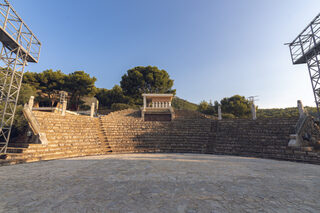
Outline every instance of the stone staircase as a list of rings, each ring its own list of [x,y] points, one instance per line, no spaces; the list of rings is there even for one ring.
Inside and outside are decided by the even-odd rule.
[[[25,162],[31,162],[43,160],[48,160],[81,156],[107,154],[111,151],[107,144],[105,143],[103,134],[102,136],[100,123],[98,118],[92,118],[88,116],[73,115],[67,114],[64,116],[58,113],[34,111],[33,113],[40,125],[41,131],[46,134],[48,141],[48,145],[19,142],[10,143],[8,149],[6,158],[0,161],[0,164],[13,164]]]
[[[175,114],[176,118],[171,122],[147,121],[143,121],[140,116],[140,112],[136,110],[129,110],[131,109],[110,113],[110,114],[101,118],[102,126],[108,143],[113,153],[132,153],[137,152],[141,153],[146,152],[164,152],[168,153],[172,152],[179,153],[205,153],[210,137],[210,124],[212,120],[207,118],[200,113],[189,111],[175,110]]]

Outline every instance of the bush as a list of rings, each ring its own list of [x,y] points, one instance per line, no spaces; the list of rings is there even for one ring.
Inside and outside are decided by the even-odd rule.
[[[35,96],[36,98],[36,89],[35,89],[29,85],[27,84],[22,84],[21,87],[19,95],[18,103],[19,105],[23,105],[29,101],[30,97],[31,96]]]
[[[11,132],[11,137],[16,137],[20,135],[24,134],[28,127],[28,123],[23,114],[23,107],[24,106],[20,105],[18,106],[17,106],[13,124]]]
[[[205,114],[209,115],[213,115],[215,112],[214,106],[213,105],[211,101],[209,103],[205,101],[202,101],[199,105],[197,110],[202,113]]]
[[[117,111],[126,109],[130,108],[130,105],[121,103],[113,103],[111,106],[111,110],[113,111]]]
[[[236,116],[230,113],[222,113],[222,118],[227,119],[235,119],[236,117]]]

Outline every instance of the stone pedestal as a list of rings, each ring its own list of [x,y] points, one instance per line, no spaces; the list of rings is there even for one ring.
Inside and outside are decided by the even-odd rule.
[[[301,147],[301,142],[298,135],[296,134],[291,134],[290,136],[290,140],[288,144],[289,147]]]
[[[299,113],[299,116],[300,118],[305,116],[306,114],[304,107],[300,99],[299,101],[298,99],[297,104],[298,109]]]
[[[66,112],[67,105],[67,101],[63,101],[62,104],[62,115],[65,116]]]
[[[93,104],[91,106],[90,117],[93,117],[94,116],[95,108],[95,103],[91,103]]]
[[[255,104],[252,104],[251,108],[252,114],[252,119],[255,120],[257,119],[256,112],[256,108]]]
[[[96,111],[98,111],[99,107],[99,101],[97,99],[96,104]]]
[[[30,108],[31,112],[34,104],[34,96],[30,96],[30,98],[28,104],[29,110]]]
[[[219,104],[218,109],[218,120],[222,120],[222,116],[221,107]]]

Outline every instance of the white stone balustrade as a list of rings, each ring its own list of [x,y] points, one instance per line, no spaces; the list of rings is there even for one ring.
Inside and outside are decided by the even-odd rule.
[[[150,104],[148,104],[148,106],[152,106],[151,107],[147,107],[147,104],[146,104],[144,108],[169,108],[171,107],[171,102],[153,102]]]

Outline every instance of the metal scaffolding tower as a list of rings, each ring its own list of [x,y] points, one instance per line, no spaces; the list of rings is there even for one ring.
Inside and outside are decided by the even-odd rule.
[[[37,63],[39,58],[41,44],[37,38],[23,21],[12,7],[7,0],[0,0],[0,41],[2,45],[0,55],[0,120],[0,143],[1,141],[0,155],[6,154],[17,104],[22,81],[24,69],[28,62]]]
[[[307,64],[312,85],[315,100],[318,112],[318,117],[320,118],[319,108],[320,104],[320,13],[312,21],[297,37],[294,41],[289,44],[290,51],[293,64]]]

